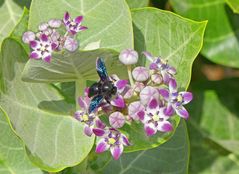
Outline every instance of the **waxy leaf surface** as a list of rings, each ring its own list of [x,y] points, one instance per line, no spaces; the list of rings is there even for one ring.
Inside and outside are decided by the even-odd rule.
[[[94,137],[89,138],[83,134],[83,126],[72,117],[75,107],[65,102],[63,96],[54,88],[50,85],[44,84],[35,84],[23,82],[21,76],[24,66],[28,59],[28,55],[22,45],[18,42],[19,38],[22,34],[22,30],[27,30],[21,27],[27,26],[26,10],[21,22],[11,36],[3,41],[2,47],[1,68],[1,73],[0,82],[1,86],[0,93],[0,103],[1,109],[7,114],[16,133],[23,141],[25,145],[29,156],[32,161],[44,170],[53,171],[58,171],[66,167],[75,165],[79,163],[87,156],[93,145],[94,141]]]

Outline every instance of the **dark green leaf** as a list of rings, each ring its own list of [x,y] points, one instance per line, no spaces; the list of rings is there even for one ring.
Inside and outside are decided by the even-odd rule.
[[[205,0],[183,0],[185,1],[177,0],[171,0],[174,10],[178,13],[186,17],[190,18],[194,20],[208,20],[208,24],[205,35],[204,44],[202,51],[202,54],[210,60],[216,63],[228,66],[235,67],[239,67],[239,61],[238,57],[239,53],[239,44],[238,40],[239,28],[239,14],[234,14],[231,10],[226,4],[225,0],[203,1]]]

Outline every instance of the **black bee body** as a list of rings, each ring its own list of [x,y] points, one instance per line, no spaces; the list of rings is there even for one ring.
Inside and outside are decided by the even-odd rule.
[[[94,84],[90,86],[89,91],[88,97],[93,97],[93,99],[91,101],[88,112],[90,113],[96,109],[101,104],[104,99],[109,103],[113,95],[116,95],[117,91],[117,89],[113,82],[110,79],[107,73],[107,71],[104,63],[102,59],[100,58],[99,57],[96,61],[96,69],[98,74],[100,78],[100,81],[95,83]]]
[[[109,102],[109,101],[112,97],[112,95],[115,95],[117,91],[117,89],[114,85],[112,81],[106,80],[108,81],[100,81],[96,83],[93,84],[89,89],[89,93],[88,97],[92,97],[96,95],[102,95],[104,99],[106,99],[107,102]]]

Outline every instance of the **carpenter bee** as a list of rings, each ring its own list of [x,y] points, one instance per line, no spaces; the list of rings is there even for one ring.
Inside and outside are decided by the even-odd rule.
[[[90,86],[89,91],[88,97],[93,97],[93,99],[91,101],[89,108],[89,113],[90,113],[96,109],[102,102],[105,99],[109,104],[110,102],[111,97],[117,93],[117,89],[113,82],[110,79],[107,72],[104,62],[102,58],[97,58],[96,63],[96,70],[100,78],[100,80],[92,85]]]

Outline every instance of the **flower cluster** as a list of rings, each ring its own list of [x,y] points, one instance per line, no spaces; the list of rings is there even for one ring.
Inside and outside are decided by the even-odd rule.
[[[81,24],[83,20],[83,16],[79,16],[73,19],[72,20],[68,12],[66,12],[62,20],[58,19],[52,19],[45,23],[45,22],[40,24],[36,33],[29,31],[25,32],[22,37],[23,42],[29,44],[32,50],[30,54],[30,58],[35,59],[42,59],[47,62],[51,62],[52,53],[54,52],[58,52],[64,49],[65,49],[71,52],[75,51],[78,47],[78,42],[76,39],[76,34],[87,29],[87,27],[81,25]]]
[[[123,147],[131,145],[128,139],[120,130],[125,124],[129,124],[133,121],[143,124],[146,135],[151,136],[155,135],[158,132],[171,132],[174,128],[171,119],[175,114],[185,119],[188,119],[189,114],[185,108],[184,105],[190,102],[193,98],[192,93],[184,91],[178,91],[177,82],[175,78],[176,70],[173,66],[169,65],[168,62],[160,57],[155,57],[146,51],[142,53],[150,63],[149,67],[137,66],[131,71],[131,66],[137,63],[138,59],[138,53],[131,49],[126,49],[121,52],[119,56],[120,62],[127,66],[128,70],[129,80],[121,80],[117,75],[113,75],[109,76],[109,79],[117,89],[116,95],[108,100],[103,100],[94,112],[89,113],[88,108],[93,98],[89,98],[87,92],[85,92],[85,98],[79,97],[79,104],[82,108],[75,113],[75,118],[82,122],[85,126],[85,134],[90,136],[94,133],[98,138],[98,142],[96,148],[96,153],[101,153],[109,149],[110,149],[112,156],[117,160],[123,152]],[[109,122],[108,126],[100,120],[100,115],[107,115]]]

